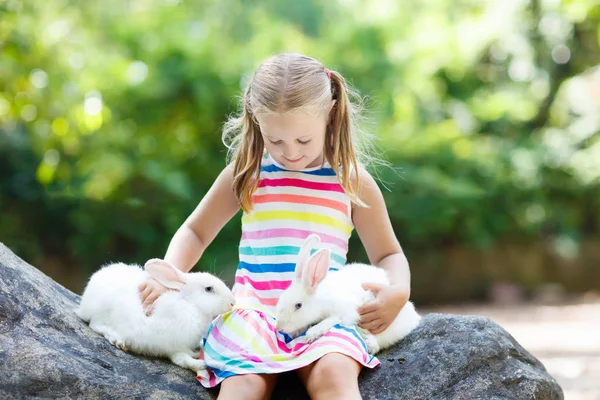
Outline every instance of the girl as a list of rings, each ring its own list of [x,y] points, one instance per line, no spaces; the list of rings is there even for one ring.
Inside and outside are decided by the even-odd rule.
[[[239,263],[233,289],[237,304],[232,311],[215,319],[204,342],[204,357],[209,369],[199,380],[207,388],[222,382],[218,399],[269,399],[278,372],[296,370],[312,399],[360,399],[358,375],[362,367],[376,367],[380,361],[368,354],[356,327],[337,326],[313,343],[304,343],[303,336],[293,339],[275,330],[274,313],[278,297],[290,284],[299,250],[305,238],[312,232],[320,236],[322,244],[332,251],[332,269],[344,267],[351,230],[356,229],[371,263],[386,269],[393,286],[364,285],[376,294],[375,300],[362,307],[360,327],[377,334],[386,329],[408,300],[410,292],[410,275],[407,261],[393,232],[381,192],[373,179],[358,162],[363,155],[355,144],[355,117],[346,82],[339,73],[327,69],[315,59],[300,54],[281,54],[268,59],[257,68],[243,97],[243,111],[240,117],[230,119],[225,125],[224,138],[235,135],[232,145],[233,162],[222,171],[209,191],[172,239],[164,260],[187,272],[191,269],[223,226],[242,208],[242,235],[239,247]],[[140,286],[144,307],[149,311],[151,303],[166,289],[153,279]]]

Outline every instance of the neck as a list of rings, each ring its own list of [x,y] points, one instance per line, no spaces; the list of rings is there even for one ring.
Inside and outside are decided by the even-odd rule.
[[[324,161],[324,156],[322,153],[322,155],[305,167],[307,168],[311,168],[323,165],[325,160]]]

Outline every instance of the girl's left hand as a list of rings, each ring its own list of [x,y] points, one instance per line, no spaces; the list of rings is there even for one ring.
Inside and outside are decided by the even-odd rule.
[[[359,327],[368,330],[373,334],[378,334],[382,332],[393,322],[408,300],[410,293],[406,291],[394,286],[371,283],[366,283],[362,285],[363,289],[372,291],[375,296],[373,300],[359,308],[358,311],[361,317]]]

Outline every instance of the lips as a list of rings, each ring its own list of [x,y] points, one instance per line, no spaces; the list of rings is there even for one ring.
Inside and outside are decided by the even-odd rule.
[[[293,163],[300,161],[303,157],[300,157],[296,159],[289,159],[285,157],[284,157],[286,161]]]

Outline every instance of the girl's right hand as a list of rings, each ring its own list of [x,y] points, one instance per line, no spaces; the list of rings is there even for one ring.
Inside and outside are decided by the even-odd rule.
[[[144,310],[147,316],[151,316],[153,309],[153,304],[156,299],[161,295],[170,289],[160,283],[153,278],[149,278],[144,282],[138,286],[138,289],[142,303],[143,310]]]

